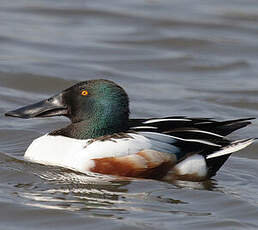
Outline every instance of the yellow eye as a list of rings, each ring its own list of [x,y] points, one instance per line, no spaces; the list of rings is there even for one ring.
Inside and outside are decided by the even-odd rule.
[[[88,95],[88,91],[87,90],[83,90],[81,93],[82,96],[87,96]]]

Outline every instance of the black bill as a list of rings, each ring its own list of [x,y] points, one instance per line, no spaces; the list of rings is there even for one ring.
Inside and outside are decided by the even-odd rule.
[[[64,102],[63,98],[63,94],[62,93],[50,98],[21,108],[5,113],[6,116],[16,117],[28,119],[29,118],[41,117],[45,117],[58,116],[67,115],[67,107]]]

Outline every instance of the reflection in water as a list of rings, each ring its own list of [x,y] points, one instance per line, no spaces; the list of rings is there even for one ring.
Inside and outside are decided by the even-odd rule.
[[[181,188],[185,188],[201,190],[207,190],[211,191],[215,189],[216,189],[217,184],[216,181],[217,180],[211,179],[208,180],[199,182],[185,181],[179,181],[179,180],[174,182],[175,185]]]
[[[122,178],[91,173],[86,174],[59,167],[49,166],[29,162],[14,158],[2,153],[1,152],[0,157],[3,167],[21,172],[24,172],[20,179],[25,179],[22,184],[17,177],[10,178],[14,181],[9,181],[16,189],[16,193],[21,203],[35,207],[72,211],[91,211],[92,215],[107,216],[111,212],[113,217],[115,213],[119,214],[130,211],[139,212],[143,212],[147,210],[165,211],[182,213],[186,215],[206,215],[206,213],[201,213],[193,211],[187,211],[177,210],[178,205],[183,205],[189,203],[182,200],[173,198],[173,191],[179,190],[172,184],[144,179]],[[160,187],[161,184],[171,190],[166,198],[161,194],[165,188]],[[196,185],[200,186],[202,183],[194,183],[186,185],[181,184],[180,187],[190,186],[196,189]],[[135,186],[140,186],[140,191],[135,190]],[[158,190],[153,189],[157,183]],[[133,184],[132,188],[129,184]]]

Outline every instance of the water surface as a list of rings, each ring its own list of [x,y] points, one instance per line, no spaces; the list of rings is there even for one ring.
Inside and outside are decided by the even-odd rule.
[[[0,229],[7,229],[110,229],[205,229],[258,229],[258,223],[258,155],[257,150],[258,144],[254,144],[231,157],[216,177],[203,183],[177,182],[173,184],[152,180],[122,180],[118,178],[81,174],[65,169],[30,163],[23,160],[23,154],[30,142],[37,137],[51,130],[64,126],[68,121],[60,118],[23,120],[4,117],[4,112],[45,98],[81,80],[104,78],[115,81],[126,89],[130,97],[132,117],[149,117],[179,115],[213,117],[219,119],[229,119],[245,117],[258,117],[258,2],[253,0],[239,1],[229,0],[225,1],[175,0],[89,1],[77,0],[50,1],[2,0],[0,11],[0,195]],[[258,123],[254,122],[252,126],[232,134],[230,138],[258,137]]]

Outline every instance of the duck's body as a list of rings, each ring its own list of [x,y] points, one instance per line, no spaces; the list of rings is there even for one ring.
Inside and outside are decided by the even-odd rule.
[[[253,142],[253,139],[248,139],[230,142],[225,136],[238,129],[250,124],[249,119],[243,119],[220,122],[205,118],[170,117],[147,119],[129,119],[128,97],[124,90],[111,81],[101,80],[94,80],[80,83],[47,100],[7,113],[6,115],[26,118],[33,117],[41,117],[63,115],[67,116],[72,122],[69,126],[52,132],[34,140],[25,153],[25,159],[45,164],[56,165],[69,168],[83,172],[89,171],[99,173],[122,176],[167,179],[178,179],[200,181],[214,176],[219,169],[232,153],[246,147]]]

